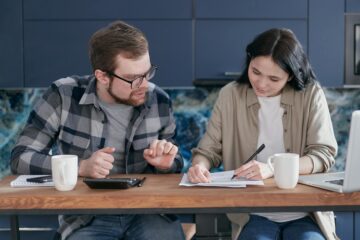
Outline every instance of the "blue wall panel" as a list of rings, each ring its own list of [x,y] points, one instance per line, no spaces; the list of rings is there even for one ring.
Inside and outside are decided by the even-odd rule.
[[[169,20],[165,21],[159,20],[137,21],[131,20],[128,22],[140,28],[146,35],[149,42],[151,62],[159,67],[155,77],[152,81],[162,87],[185,86],[191,86],[193,77],[193,65],[192,54],[193,50],[192,41],[192,24],[191,20]]]
[[[345,9],[347,13],[353,13],[358,12],[359,14],[360,10],[360,1],[358,0],[346,0],[346,9]]]
[[[88,55],[88,42],[91,36],[95,31],[111,22],[109,21],[25,21],[25,87],[48,87],[52,81],[71,75],[80,75],[91,74],[92,72]],[[171,20],[167,21],[159,20],[149,20],[145,21],[137,20],[132,20],[127,22],[140,28],[147,35],[150,46],[150,52],[153,63],[159,66],[159,70],[154,80],[159,86],[187,86],[191,85],[192,75],[192,41],[191,20]]]
[[[23,48],[22,25],[22,0],[7,0],[5,1],[0,1],[0,7],[1,11],[0,18],[0,51],[1,55],[0,64],[0,87],[16,87],[23,86]]]
[[[359,240],[360,240],[360,212],[355,212],[354,217],[354,239]]]
[[[195,0],[195,14],[196,18],[246,18],[250,19],[259,18],[263,19],[266,18],[273,18],[277,19],[282,18],[292,19],[297,18],[307,18],[307,0],[300,0],[255,0],[248,1],[230,0],[222,0],[221,3],[217,0]]]
[[[26,20],[33,19],[72,19],[70,20],[79,19],[87,20],[92,19],[104,20],[121,18],[124,19],[157,19],[180,18],[185,18],[190,19],[192,12],[191,8],[192,6],[191,0],[153,0],[149,1],[143,0],[108,0],[104,1],[92,0],[63,0],[59,1],[39,0],[24,0],[24,17]]]
[[[352,212],[335,212],[336,218],[336,232],[340,239],[348,240],[355,239],[354,236],[354,213]]]
[[[193,78],[220,78],[225,71],[240,71],[243,47],[253,36],[268,27],[282,26],[291,28],[297,33],[303,45],[307,47],[311,62],[320,81],[325,86],[342,86],[344,74],[344,11],[360,12],[360,4],[358,0],[257,0],[249,1],[223,0],[220,5],[218,0],[156,0],[152,1],[132,0],[109,0],[104,3],[96,0],[62,1],[32,0],[5,0],[0,2],[0,8],[4,10],[0,18],[0,50],[7,57],[0,60],[0,87],[44,87],[57,78],[73,74],[86,74],[90,72],[87,53],[88,39],[93,32],[106,23],[119,19],[135,23],[148,34],[153,62],[160,65],[159,74],[155,79],[162,86],[191,86]],[[305,31],[299,31],[296,21],[304,23]]]
[[[309,13],[309,55],[310,61],[320,82],[326,86],[342,86],[344,82],[344,4],[343,0],[310,0]]]
[[[88,41],[92,33],[101,27],[107,24],[107,22],[88,22],[84,21],[80,22],[60,21],[32,21],[25,22],[24,29],[25,75],[25,87],[47,87],[52,82],[60,78],[70,75],[77,75],[90,74],[91,70],[88,55]]]
[[[225,72],[240,72],[243,68],[245,57],[245,49],[248,43],[258,34],[270,28],[279,27],[284,27],[292,29],[304,46],[305,50],[307,47],[307,24],[305,20],[294,20],[290,21],[284,20],[260,20],[256,21],[246,20],[198,20],[196,23],[195,50],[195,78],[210,79],[221,78],[225,77]]]

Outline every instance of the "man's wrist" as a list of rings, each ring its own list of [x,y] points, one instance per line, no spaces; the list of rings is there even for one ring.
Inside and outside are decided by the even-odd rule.
[[[163,167],[158,167],[160,166],[154,168],[158,169],[157,170],[157,171],[166,173],[171,171],[174,167],[174,163],[175,165],[174,161],[171,166],[167,168]]]

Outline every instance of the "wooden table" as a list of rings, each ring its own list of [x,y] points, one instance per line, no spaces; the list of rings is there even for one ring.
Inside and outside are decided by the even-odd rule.
[[[73,191],[61,192],[52,187],[36,188],[10,188],[10,182],[15,176],[6,177],[0,183],[0,214],[13,215],[12,221],[13,239],[17,239],[17,214],[118,214],[151,213],[225,213],[229,212],[304,211],[326,210],[347,211],[360,211],[360,192],[350,193],[345,194],[332,192],[299,184],[295,189],[287,190],[278,189],[272,179],[265,180],[265,186],[251,186],[244,188],[221,188],[199,187],[182,187],[178,185],[181,178],[181,174],[170,174],[166,175],[130,175],[134,177],[147,177],[143,186],[124,190],[96,190],[88,188],[80,178],[76,187]]]

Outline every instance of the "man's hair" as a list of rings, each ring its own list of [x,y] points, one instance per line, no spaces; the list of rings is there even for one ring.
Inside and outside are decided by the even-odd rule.
[[[289,74],[290,81],[287,83],[296,90],[302,90],[310,83],[315,81],[316,77],[313,71],[306,55],[300,43],[292,31],[288,29],[280,29],[274,28],[264,32],[259,35],[247,46],[246,51],[247,54],[246,59],[245,68],[242,74],[237,81],[240,83],[250,83],[248,76],[248,71],[251,60],[259,56],[270,56],[279,67]]]
[[[107,26],[99,30],[93,34],[90,40],[89,45],[89,54],[92,67],[93,71],[97,69],[105,71],[114,71],[116,67],[115,63],[115,59],[117,55],[122,54],[122,56],[131,59],[136,59],[144,55],[148,50],[148,43],[146,38],[144,34],[138,29],[124,22],[120,21],[116,21],[111,23]]]

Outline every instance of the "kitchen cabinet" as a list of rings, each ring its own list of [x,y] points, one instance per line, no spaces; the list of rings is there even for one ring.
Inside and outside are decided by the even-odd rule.
[[[169,1],[165,0],[141,1],[126,0],[122,1],[110,0],[105,2],[83,0],[75,1],[66,0],[58,2],[51,2],[44,0],[24,0],[24,39],[24,64],[24,82],[21,86],[28,87],[46,87],[59,78],[74,75],[84,75],[92,73],[88,53],[88,41],[92,34],[100,28],[115,20],[123,20],[141,29],[148,38],[152,63],[158,66],[158,71],[153,81],[162,87],[185,86],[192,85],[193,74],[192,53],[193,49],[192,40],[192,0],[183,0]]]
[[[22,25],[22,21],[21,0],[14,0],[10,1],[0,1],[0,7],[1,11],[0,20],[0,51],[1,55],[0,62],[0,87],[15,87],[22,86],[23,82],[23,48]]]
[[[46,87],[53,81],[61,77],[75,74],[79,75],[92,73],[88,57],[88,41],[92,33],[98,29],[115,20],[123,20],[135,25],[145,32],[149,40],[152,63],[160,66],[154,81],[162,87],[183,87],[192,86],[194,80],[199,81],[223,79],[232,80],[243,69],[246,45],[259,33],[272,27],[283,27],[292,29],[299,39],[308,55],[315,72],[322,85],[328,87],[338,87],[343,85],[344,80],[344,15],[345,7],[355,9],[358,4],[351,0],[254,0],[250,1],[224,0],[220,2],[216,0],[155,0],[151,1],[139,0],[115,0],[99,1],[95,0],[61,1],[35,0],[3,0],[0,4],[1,9],[5,9],[1,17],[0,26],[0,49],[4,57],[0,61],[0,87]]]
[[[111,21],[30,21],[25,23],[24,31],[25,87],[45,87],[50,85],[54,81],[62,77],[73,75],[85,75],[92,73],[88,54],[88,41],[92,34],[98,29],[108,24]],[[153,81],[161,86],[181,86],[191,85],[192,73],[192,67],[191,20],[129,20],[127,22],[141,29],[146,35],[148,39],[152,63],[158,66],[159,68]]]
[[[343,34],[344,30],[343,24],[344,4],[343,0],[329,0],[292,1],[280,0],[268,1],[264,0],[246,1],[226,0],[220,5],[214,0],[195,0],[196,4],[195,15],[196,20],[195,29],[195,79],[213,80],[224,79],[234,79],[244,67],[245,59],[245,47],[256,35],[270,28],[283,27],[291,29],[297,36],[309,58],[320,83],[325,86],[342,86],[344,73],[344,38]]]

